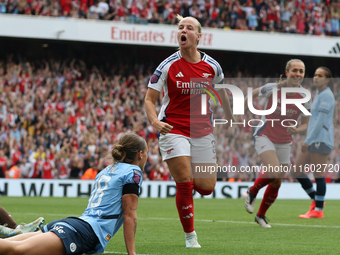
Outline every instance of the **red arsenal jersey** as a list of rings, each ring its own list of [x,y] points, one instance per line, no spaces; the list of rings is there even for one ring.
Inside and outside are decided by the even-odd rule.
[[[254,136],[263,136],[267,137],[274,143],[282,144],[283,143],[289,143],[292,141],[292,137],[287,133],[287,126],[289,126],[289,121],[286,121],[283,123],[285,126],[281,125],[281,121],[290,119],[293,120],[298,120],[301,114],[304,116],[298,107],[294,104],[286,104],[286,115],[281,115],[281,90],[278,89],[277,94],[277,103],[276,110],[271,114],[267,115],[263,115],[261,119],[264,123],[264,125],[260,124],[256,129]],[[277,83],[270,83],[261,87],[259,92],[259,96],[266,98],[265,110],[271,109],[273,102],[272,92],[274,87],[278,88],[277,87]],[[286,99],[300,99],[305,97],[302,93],[296,93],[293,95],[286,94]],[[311,102],[310,101],[302,105],[308,110],[309,110],[311,106]],[[294,124],[292,120],[291,122]]]
[[[213,132],[211,121],[212,117],[212,113],[209,109],[209,95],[207,95],[204,103],[202,105],[202,94],[206,94],[205,90],[211,91],[212,84],[219,83],[224,77],[221,67],[214,59],[202,52],[201,52],[201,61],[197,63],[190,63],[185,60],[178,51],[166,59],[159,65],[150,79],[148,87],[156,90],[160,92],[164,89],[164,95],[160,112],[158,118],[163,121],[173,126],[171,133],[183,135],[187,137],[197,138],[205,136]],[[205,108],[206,114],[202,114],[202,107]]]

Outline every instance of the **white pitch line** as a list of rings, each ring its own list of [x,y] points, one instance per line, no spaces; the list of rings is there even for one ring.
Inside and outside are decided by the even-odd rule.
[[[331,228],[340,229],[340,226],[336,226],[316,225],[312,225],[296,224],[276,223],[270,223],[271,225],[284,226],[304,227],[319,228]],[[233,221],[219,220],[213,220],[199,219],[195,219],[195,221],[202,222],[211,222],[224,223],[243,224],[258,224],[255,222]],[[148,217],[146,218],[140,217],[139,220],[171,220],[178,221],[178,218],[164,218]],[[44,214],[43,215],[50,216],[67,217],[71,215],[67,214]],[[42,214],[36,213],[25,213],[25,215],[40,215]],[[13,212],[10,214],[24,214],[22,213],[13,213]]]
[[[339,229],[340,227],[340,226],[335,226],[317,225],[312,225],[294,224],[276,223],[270,223],[271,225],[286,226],[306,227],[323,228],[334,228]],[[236,221],[217,220],[211,220],[199,219],[195,219],[195,221],[204,222],[211,222],[224,223],[243,224],[257,224],[256,222],[252,222]],[[179,219],[171,218],[156,218],[150,217],[148,218],[138,218],[141,220],[145,219],[146,220],[177,220]]]

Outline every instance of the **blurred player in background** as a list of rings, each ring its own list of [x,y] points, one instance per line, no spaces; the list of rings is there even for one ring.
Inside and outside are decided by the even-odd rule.
[[[194,172],[195,166],[216,166],[215,142],[211,120],[212,115],[210,111],[207,97],[205,109],[208,114],[204,115],[201,114],[201,90],[190,86],[192,79],[195,78],[215,84],[223,81],[224,75],[219,63],[205,53],[198,50],[197,46],[201,37],[201,24],[193,17],[184,18],[178,15],[179,20],[177,38],[180,49],[161,63],[156,69],[149,82],[148,89],[145,100],[145,109],[151,123],[160,134],[159,145],[163,160],[167,163],[170,171],[176,183],[177,190],[176,195],[176,204],[182,226],[185,233],[186,247],[195,248],[200,248],[194,226],[194,214],[193,189],[202,195],[208,195],[212,193],[216,183],[216,174],[198,175]],[[221,98],[223,109],[227,120],[233,119],[229,101],[225,90],[221,89],[217,92]],[[163,88],[164,90],[163,104],[158,117],[155,110],[157,101]]]
[[[309,211],[305,214],[298,217],[303,218],[323,218],[323,209],[326,191],[326,186],[325,173],[328,169],[327,158],[334,145],[333,118],[335,106],[335,99],[333,93],[333,84],[331,71],[325,67],[319,67],[315,72],[313,82],[315,87],[317,87],[318,93],[315,97],[311,109],[311,116],[307,131],[307,136],[302,146],[301,151],[298,155],[296,161],[296,177],[302,187],[310,197],[312,201]],[[320,165],[320,171],[313,171],[316,183],[316,191],[314,190],[312,182],[305,173],[302,173],[305,168],[305,166],[311,164],[313,168],[318,169]]]
[[[10,214],[2,207],[0,205],[0,238],[5,238],[14,236],[23,233],[33,232],[39,230],[40,224],[41,226],[44,222],[44,218],[41,217],[34,221],[30,223],[26,224],[25,223],[17,224]]]
[[[290,162],[290,156],[292,140],[291,135],[306,131],[308,126],[309,116],[302,115],[301,120],[301,124],[298,128],[286,122],[285,124],[288,128],[281,125],[281,121],[286,119],[298,120],[301,114],[300,109],[295,105],[291,104],[287,104],[286,112],[285,116],[281,115],[281,87],[300,87],[305,74],[305,65],[300,59],[293,59],[287,62],[285,73],[287,77],[287,81],[276,83],[270,83],[254,90],[252,94],[253,98],[258,97],[262,97],[266,98],[265,110],[271,109],[272,105],[272,98],[273,88],[277,88],[277,102],[276,110],[271,114],[261,117],[265,124],[261,127],[257,127],[254,135],[256,151],[260,157],[264,167],[275,167],[279,169],[281,165],[286,168]],[[261,227],[270,228],[265,215],[269,207],[273,204],[277,197],[280,186],[285,173],[283,170],[278,172],[269,172],[262,177],[258,177],[255,181],[253,186],[248,189],[245,204],[246,210],[250,213],[254,213],[256,195],[261,188],[268,185],[264,194],[259,210],[255,216],[255,220]],[[299,99],[304,98],[303,93],[287,93],[286,99]],[[310,107],[310,101],[303,106],[308,110]],[[278,119],[280,122],[268,121],[268,120]],[[246,105],[247,97],[244,105]]]
[[[107,167],[97,175],[89,201],[88,206],[82,216],[78,217],[69,217],[64,219],[56,220],[42,227],[41,231],[19,235],[5,240],[0,240],[0,254],[48,255],[82,254],[85,253],[103,253],[110,239],[114,236],[124,222],[124,238],[128,254],[136,254],[135,247],[135,236],[137,225],[137,212],[139,189],[142,183],[143,170],[146,162],[148,149],[145,140],[136,134],[130,133],[121,137],[112,150],[112,156],[115,163]]]

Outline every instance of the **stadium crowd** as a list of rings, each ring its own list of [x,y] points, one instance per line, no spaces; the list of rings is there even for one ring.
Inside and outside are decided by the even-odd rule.
[[[65,18],[74,18],[97,19],[119,21],[144,24],[152,23],[169,24],[176,24],[176,14],[196,17],[204,27],[213,27],[225,29],[251,30],[316,35],[340,36],[340,1],[336,0],[284,0],[280,1],[274,0],[224,0],[171,0],[67,0],[0,0],[0,13],[7,13],[58,17]]]
[[[108,68],[94,66],[90,68],[84,61],[76,59],[59,62],[53,59],[38,61],[14,61],[13,55],[8,55],[6,60],[0,60],[0,176],[8,178],[55,178],[94,179],[96,173],[111,163],[111,147],[125,132],[135,132],[147,140],[149,152],[144,179],[155,180],[172,180],[166,163],[161,161],[156,130],[148,122],[142,105],[151,73],[154,67],[141,64],[113,66]],[[231,165],[239,168],[243,166],[260,166],[261,162],[255,151],[252,139],[252,127],[237,125],[228,128],[224,125],[219,125],[214,129],[216,140],[216,151],[219,165]],[[253,79],[240,79],[230,78],[229,84],[238,84],[245,94],[248,86],[257,87],[263,85],[264,80],[259,78]],[[230,172],[226,175],[218,177],[222,180],[235,181],[250,181],[254,179],[255,174]],[[338,139],[329,158],[329,164],[338,164],[340,160],[340,144]],[[304,136],[295,135],[291,154],[293,163],[303,141]],[[340,137],[340,105],[337,106],[335,137]],[[212,106],[216,119],[223,118],[221,108]],[[339,173],[326,176],[329,182],[339,179]],[[246,120],[258,118],[248,111],[242,118]],[[338,101],[340,97],[340,88],[336,86],[335,96]],[[254,106],[260,109],[262,102],[258,101]],[[228,77],[237,77],[235,73],[227,73]],[[156,109],[161,105],[161,98],[159,98]],[[286,181],[294,181],[288,174]],[[240,78],[243,74],[237,73]]]

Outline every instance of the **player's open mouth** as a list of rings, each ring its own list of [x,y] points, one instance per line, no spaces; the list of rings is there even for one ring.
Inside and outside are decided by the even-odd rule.
[[[188,39],[183,35],[181,37],[181,41],[184,42]]]
[[[301,78],[294,78],[293,80],[296,82],[300,82],[301,80]]]

